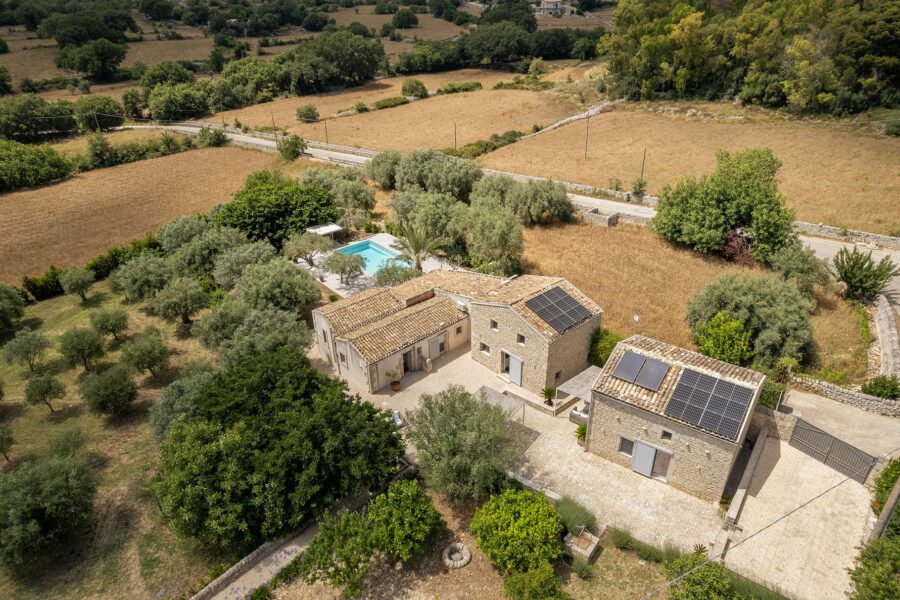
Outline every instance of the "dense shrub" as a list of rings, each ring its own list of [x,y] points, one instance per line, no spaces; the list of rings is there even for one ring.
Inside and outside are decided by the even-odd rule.
[[[62,270],[52,265],[45,273],[38,277],[32,277],[24,276],[22,280],[22,287],[36,300],[42,300],[58,295],[62,295],[64,291],[60,282],[60,277]]]
[[[479,546],[490,560],[502,571],[509,573],[530,571],[561,555],[564,526],[558,514],[543,494],[530,491],[520,491],[511,489],[492,497],[474,513],[470,526]]]
[[[296,108],[296,115],[298,121],[305,122],[317,122],[320,118],[317,107],[313,104],[306,104]]]
[[[900,399],[900,379],[895,375],[889,376],[879,375],[868,381],[863,384],[862,389],[863,393],[879,397],[891,399]]]
[[[22,297],[14,287],[0,282],[0,333],[12,327],[13,323],[24,315],[24,302]]]
[[[613,331],[601,328],[593,333],[591,343],[589,354],[589,358],[592,364],[603,367],[618,342],[624,340],[625,336]]]
[[[31,568],[49,553],[57,554],[63,544],[87,525],[90,519],[96,487],[95,479],[86,465],[72,458],[57,457],[38,462],[27,462],[16,469],[0,474],[0,562],[15,570]]]
[[[536,567],[524,572],[511,573],[506,579],[504,585],[504,590],[507,596],[513,600],[565,600],[569,598],[561,588],[561,583],[554,573],[552,566],[547,560]]]
[[[293,530],[336,500],[385,484],[394,470],[403,447],[395,426],[388,420],[388,414],[347,394],[345,382],[329,378],[314,369],[302,352],[283,347],[274,352],[252,355],[214,375],[197,397],[195,413],[190,420],[176,419],[160,449],[159,470],[151,486],[171,527],[180,534],[198,537],[203,543],[224,546],[234,543],[251,545]]]
[[[684,554],[673,560],[666,563],[665,568],[667,576],[671,578],[683,577],[671,587],[671,599],[676,600],[727,600],[734,597],[732,582],[724,566],[718,562],[713,562],[700,566],[708,559],[705,553],[698,553]]]
[[[76,123],[80,131],[109,131],[121,125],[124,121],[124,109],[121,105],[108,96],[89,96],[77,99],[73,105]]]
[[[413,78],[407,78],[403,80],[401,93],[404,97],[423,98],[428,97],[428,91],[424,84],[421,80]]]
[[[402,154],[394,150],[389,150],[381,152],[369,160],[366,166],[367,175],[376,182],[379,187],[384,190],[389,190],[394,189],[396,181],[395,178],[397,169],[402,158]]]
[[[855,568],[849,572],[854,585],[853,600],[889,600],[900,596],[900,535],[877,538],[863,548],[856,560]]]
[[[153,253],[159,249],[159,245],[152,233],[143,237],[131,240],[127,247],[119,245],[113,246],[104,253],[97,256],[87,262],[85,266],[94,272],[96,280],[108,277],[113,271],[126,262],[145,253]]]
[[[385,287],[394,286],[419,276],[423,273],[412,267],[407,266],[399,262],[392,262],[384,265],[375,273],[375,282],[376,286]]]
[[[416,480],[406,480],[393,483],[386,492],[376,497],[367,509],[368,524],[374,546],[389,556],[392,560],[406,562],[423,554],[426,549],[427,542],[439,535],[443,524],[440,514]]]
[[[710,357],[737,365],[748,365],[753,356],[753,350],[751,346],[750,332],[746,331],[742,321],[730,319],[728,312],[722,311],[713,316],[709,321],[697,325],[694,337],[700,351]]]
[[[759,401],[760,404],[774,410],[776,409],[786,390],[786,385],[778,382],[770,378],[765,378],[760,394]]]
[[[209,111],[209,106],[205,95],[201,89],[194,84],[180,83],[178,84],[162,84],[153,88],[149,95],[147,103],[150,114],[153,119],[164,120],[183,120],[205,116]]]
[[[0,192],[6,192],[26,187],[32,187],[42,185],[67,176],[73,171],[73,164],[49,146],[32,146],[12,141],[0,140]]]
[[[400,96],[397,97],[391,97],[378,100],[374,102],[374,108],[377,110],[390,108],[410,103],[406,97]]]
[[[448,94],[472,91],[482,89],[482,83],[475,81],[471,82],[448,82],[440,86],[437,90],[436,94]]]
[[[717,313],[726,312],[731,319],[741,322],[749,335],[755,358],[765,365],[773,365],[780,357],[790,357],[801,361],[810,356],[812,345],[812,326],[809,318],[815,306],[796,286],[767,275],[747,276],[728,274],[708,283],[704,290],[689,299],[686,320],[696,338],[702,324],[708,323]]]
[[[772,255],[770,262],[771,267],[787,281],[795,283],[807,296],[812,294],[814,285],[826,286],[831,278],[827,262],[816,257],[814,251],[806,247],[797,239],[794,243],[789,243]]]
[[[126,364],[118,364],[100,373],[89,373],[79,383],[80,392],[91,411],[107,415],[120,415],[127,411],[137,398],[137,387],[133,379],[131,370]]]
[[[291,135],[277,141],[277,149],[282,159],[289,161],[295,160],[305,153],[307,148],[307,144],[304,139],[296,135]]]
[[[224,130],[219,128],[205,126],[200,129],[198,135],[198,139],[201,145],[207,147],[221,147],[227,145],[229,141],[229,139]]]
[[[72,103],[64,100],[49,102],[40,97],[30,93],[21,93],[0,100],[0,137],[27,141],[36,139],[50,133],[72,133],[76,128]]]

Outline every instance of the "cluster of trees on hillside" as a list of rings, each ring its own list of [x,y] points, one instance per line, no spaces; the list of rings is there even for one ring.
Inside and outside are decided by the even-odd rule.
[[[900,98],[900,61],[897,49],[900,42],[900,4],[894,0],[811,2],[803,0],[787,0],[714,3],[704,0],[622,0],[615,14],[615,31],[601,45],[611,58],[607,87],[612,95],[631,99],[698,98],[712,99],[738,97],[745,103],[808,112],[851,113],[877,106],[895,106]]]

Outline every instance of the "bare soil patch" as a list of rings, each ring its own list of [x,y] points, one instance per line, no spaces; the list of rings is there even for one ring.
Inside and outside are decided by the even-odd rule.
[[[328,122],[328,138],[331,143],[377,150],[395,149],[406,152],[421,148],[445,148],[454,146],[454,125],[458,146],[510,130],[530,131],[534,124],[545,126],[573,113],[574,109],[564,105],[553,96],[547,93],[518,90],[482,90],[473,92],[437,96],[394,108],[353,115]],[[296,122],[288,130],[305,138],[320,141],[325,141],[324,123],[301,124]]]
[[[626,335],[643,334],[687,348],[694,348],[694,343],[685,319],[687,303],[690,297],[702,290],[709,281],[727,273],[760,274],[763,270],[740,267],[717,258],[703,256],[690,250],[676,248],[643,228],[631,227],[606,228],[587,224],[525,229],[525,259],[527,272],[566,277],[603,308],[602,326]],[[832,293],[819,292],[819,311],[813,316],[814,338],[818,347],[820,365],[846,372],[854,381],[864,377],[866,349],[862,340],[858,323],[848,302]]]
[[[669,115],[628,107],[589,119],[588,159],[584,159],[585,121],[580,121],[503,148],[481,157],[480,161],[487,167],[603,187],[617,177],[627,189],[640,173],[643,150],[647,149],[645,173],[650,193],[657,193],[667,184],[674,184],[680,176],[709,174],[714,168],[716,150],[723,149],[733,151],[756,147],[770,147],[784,164],[779,174],[780,187],[801,220],[881,233],[886,233],[900,226],[900,213],[897,209],[897,190],[900,186],[900,141],[881,135],[859,133],[822,123],[776,120],[770,115],[758,114],[740,119],[693,117],[682,114]]]
[[[275,155],[236,148],[196,149],[183,153],[85,173],[51,186],[0,195],[0,281],[18,283],[22,275],[38,274],[53,264],[62,267],[83,263],[115,244],[122,243],[153,230],[173,217],[207,210],[216,204],[227,200],[242,184],[245,176],[254,170],[274,167],[279,163]]]

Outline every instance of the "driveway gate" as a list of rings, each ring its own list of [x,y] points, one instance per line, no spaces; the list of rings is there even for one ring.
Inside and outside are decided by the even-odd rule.
[[[808,423],[798,418],[789,444],[845,475],[863,484],[877,459],[876,458]]]

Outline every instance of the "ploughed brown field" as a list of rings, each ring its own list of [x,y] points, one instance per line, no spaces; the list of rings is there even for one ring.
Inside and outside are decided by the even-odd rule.
[[[276,155],[235,148],[209,148],[83,173],[54,185],[0,195],[0,281],[18,283],[23,275],[37,275],[53,264],[62,268],[83,263],[113,246],[143,235],[175,217],[208,210],[214,205],[228,200],[233,192],[240,188],[246,175],[255,170],[278,166]]]
[[[583,120],[480,156],[480,162],[490,168],[552,178],[607,188],[611,178],[618,178],[626,190],[639,175],[644,148],[647,152],[644,174],[650,193],[657,193],[667,184],[674,184],[680,176],[705,174],[714,170],[716,150],[723,149],[733,151],[758,147],[770,147],[783,164],[779,176],[780,188],[799,220],[887,234],[900,227],[900,212],[897,199],[900,180],[900,140],[882,135],[853,132],[847,126],[779,120],[770,113],[752,113],[749,119],[703,118],[662,114],[628,106],[590,119],[589,129]],[[584,159],[584,143],[586,128],[588,132],[588,158]],[[709,109],[717,111],[728,110],[728,105],[718,104]],[[733,114],[747,113],[734,107]]]
[[[529,273],[564,276],[603,308],[602,326],[626,335],[639,333],[687,348],[695,346],[685,319],[688,299],[703,289],[708,282],[726,273],[761,274],[763,270],[740,267],[717,258],[704,256],[690,250],[676,248],[644,228],[630,227],[605,228],[586,224],[525,228],[524,262]],[[820,290],[817,294],[819,308],[813,316],[814,336],[819,352],[819,366],[845,371],[853,381],[865,377],[866,353],[858,322],[848,302],[832,293]]]

